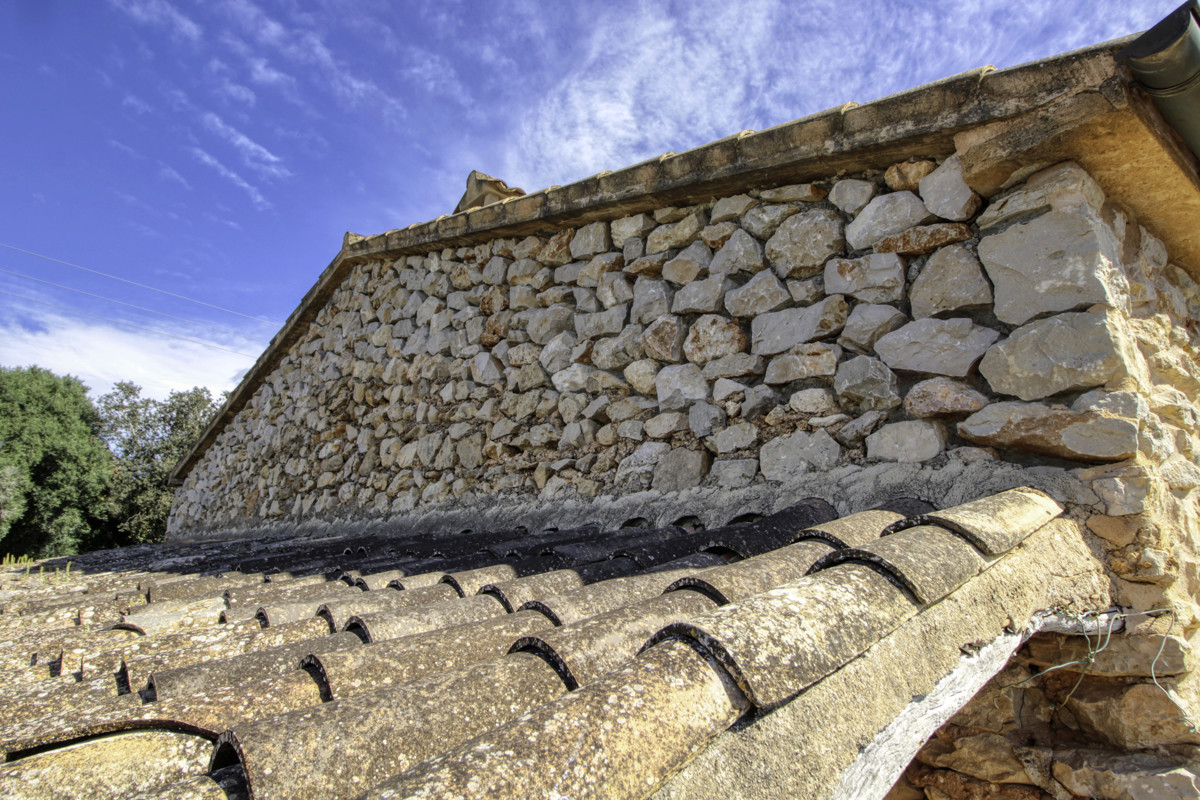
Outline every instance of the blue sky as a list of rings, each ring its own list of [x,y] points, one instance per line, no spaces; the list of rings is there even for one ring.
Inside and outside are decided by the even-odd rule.
[[[11,0],[0,7],[0,145],[0,365],[37,365],[80,376],[98,394],[125,378],[155,396],[201,384],[215,391],[232,388],[337,251],[344,231],[372,234],[451,212],[470,169],[483,170],[531,192],[749,129],[761,129],[850,101],[863,102],[985,64],[1004,67],[1137,32],[1166,15],[1177,3],[1100,0],[1043,2],[759,0],[664,2],[276,0]]]

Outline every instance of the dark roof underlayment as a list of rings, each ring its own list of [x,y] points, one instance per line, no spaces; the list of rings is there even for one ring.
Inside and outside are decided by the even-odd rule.
[[[869,741],[961,666],[961,647],[975,653],[998,641],[1003,657],[989,661],[993,673],[1036,624],[1039,609],[1092,606],[1104,592],[1096,569],[1057,503],[1034,489],[1015,489],[941,512],[902,503],[909,516],[882,508],[841,517],[824,501],[809,499],[755,521],[707,531],[672,529],[624,531],[603,551],[596,531],[551,531],[529,548],[512,548],[513,531],[393,539],[348,536],[314,540],[264,539],[142,547],[88,554],[73,560],[70,573],[10,569],[4,579],[1,749],[8,755],[0,776],[6,797],[645,797],[660,789],[671,797],[671,776],[709,745],[736,749],[752,730],[816,711],[828,719],[789,743],[795,757],[829,770],[815,795],[831,795],[859,755],[836,752],[843,742]],[[895,693],[883,717],[806,707],[828,686],[849,680],[836,691]],[[932,728],[910,750],[881,787],[884,792]]]

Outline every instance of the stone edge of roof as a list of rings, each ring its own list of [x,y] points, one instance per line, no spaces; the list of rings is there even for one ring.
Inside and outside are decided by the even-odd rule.
[[[964,128],[1023,115],[1080,93],[1098,91],[1116,105],[1111,90],[1114,80],[1122,87],[1132,80],[1113,56],[1132,37],[1127,37],[1001,70],[982,67],[859,105],[850,103],[756,132],[744,131],[678,154],[670,153],[612,172],[604,172],[564,186],[554,186],[509,200],[366,237],[346,234],[341,248],[193,445],[173,469],[168,483],[179,486],[229,420],[242,409],[355,266],[382,257],[392,258],[509,235],[525,235],[577,223],[612,219],[675,203],[697,203],[753,185],[782,185],[827,177],[841,170],[882,168],[906,157],[954,152],[953,135]]]

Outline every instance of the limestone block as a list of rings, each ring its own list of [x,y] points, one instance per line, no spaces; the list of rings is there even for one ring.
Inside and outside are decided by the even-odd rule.
[[[865,437],[868,458],[876,460],[916,463],[928,460],[938,455],[946,448],[946,429],[940,422],[921,420],[908,420],[885,425]]]
[[[810,305],[823,297],[825,293],[823,277],[819,276],[805,280],[788,280],[786,285],[794,303],[800,306],[806,306]]]
[[[581,267],[576,278],[576,282],[580,287],[589,288],[597,288],[605,277],[615,272],[622,270],[625,264],[624,256],[620,253],[604,253],[594,257]]]
[[[736,223],[732,221],[727,221],[710,225],[703,229],[701,233],[701,240],[713,250],[719,250],[731,238],[734,233],[740,229]]]
[[[1139,426],[1133,421],[1092,411],[1076,412],[1061,406],[1049,406],[1038,403],[1001,402],[991,404],[959,423],[958,432],[963,438],[978,444],[1071,459],[1094,461],[1118,461],[1130,458],[1137,452]]]
[[[798,431],[789,435],[778,437],[766,443],[761,447],[759,455],[760,469],[766,479],[774,481],[788,481],[811,466],[818,470],[826,471],[837,465],[841,458],[841,447],[824,429],[812,433]]]
[[[956,221],[965,221],[974,215],[979,209],[982,203],[981,199],[964,181],[959,156],[955,154],[944,161],[942,165],[919,180],[919,193],[927,209],[932,213],[944,219]]]
[[[629,278],[619,272],[608,272],[601,277],[596,292],[596,297],[604,308],[610,308],[617,305],[630,302],[633,298],[633,288]]]
[[[538,298],[538,305],[545,307],[553,305],[573,301],[577,311],[585,313],[593,313],[612,306],[604,306],[598,301],[595,291],[590,288],[558,286],[539,293]],[[569,295],[561,294],[569,291]]]
[[[542,309],[530,310],[526,327],[526,331],[534,343],[544,345],[560,333],[574,331],[575,315],[570,306],[563,305]]]
[[[610,244],[609,227],[607,222],[598,221],[580,227],[576,232],[569,245],[570,252],[572,259],[580,260],[608,251]]]
[[[967,318],[941,319],[927,318],[913,321],[879,338],[875,344],[876,353],[891,369],[964,377],[1000,335],[998,331],[977,325]]]
[[[904,400],[904,409],[911,417],[926,418],[947,415],[973,413],[985,407],[989,401],[986,396],[963,383],[944,377],[937,377],[919,382],[910,389]]]
[[[483,442],[482,434],[476,434],[456,442],[455,451],[459,463],[464,469],[473,470],[481,465],[483,458],[482,450]]]
[[[920,180],[936,170],[938,164],[931,160],[902,161],[887,167],[884,176],[885,184],[893,191],[915,191],[918,187]]]
[[[831,415],[840,411],[836,396],[832,390],[820,387],[816,388],[803,389],[792,394],[787,405],[792,411],[802,414],[813,416],[822,416]]]
[[[633,259],[625,258],[626,264],[624,271],[628,274],[636,276],[643,276],[655,278],[660,276],[665,263],[669,260],[670,250]]]
[[[538,357],[539,361],[546,371],[552,374],[567,368],[571,362],[571,354],[577,343],[576,336],[570,331],[563,331],[554,336],[543,348]]]
[[[1033,784],[1009,739],[996,733],[985,732],[971,735],[960,735],[955,737],[948,747],[929,746],[917,755],[920,761],[934,767],[953,770],[987,782],[1001,784]]]
[[[650,215],[642,213],[633,215],[616,220],[610,224],[612,245],[617,248],[622,248],[628,238],[643,237],[657,226]]]
[[[983,230],[1019,217],[1023,217],[1048,209],[1059,211],[1082,211],[1089,207],[1098,212],[1104,207],[1105,199],[1103,191],[1091,176],[1075,162],[1064,162],[1031,175],[1022,187],[1001,198],[992,201],[977,220],[978,227]]]
[[[607,418],[612,422],[620,422],[640,416],[646,411],[655,408],[655,402],[649,398],[637,397],[629,397],[610,403],[605,410]]]
[[[540,387],[546,385],[549,377],[539,363],[534,362],[521,367],[517,371],[515,377],[515,385],[518,391],[523,392],[527,392]]]
[[[1200,774],[1195,763],[1186,764],[1150,753],[1124,753],[1102,750],[1071,750],[1054,752],[1053,777],[1076,797],[1115,798],[1135,800],[1190,800],[1200,796]]]
[[[829,193],[829,201],[847,215],[852,217],[858,214],[870,201],[874,196],[878,188],[876,184],[870,181],[855,179],[847,179],[836,182]]]
[[[550,237],[542,247],[538,255],[538,260],[548,266],[555,267],[564,265],[572,261],[570,246],[575,235],[575,229],[568,228]]]
[[[774,385],[785,384],[813,377],[831,376],[835,374],[842,351],[840,347],[823,343],[800,344],[786,353],[772,358],[767,367],[763,382]]]
[[[656,376],[655,383],[659,408],[665,411],[684,409],[693,402],[708,398],[708,384],[704,379],[699,367],[693,364],[664,367]]]
[[[761,271],[740,288],[730,290],[725,294],[724,303],[726,310],[735,317],[746,317],[774,311],[790,302],[791,296],[784,284],[770,271]]]
[[[909,292],[913,318],[919,319],[957,310],[988,306],[993,300],[991,287],[984,275],[979,261],[971,251],[959,244],[938,249],[929,259],[925,267],[913,282]]]
[[[720,379],[762,374],[764,370],[764,361],[760,356],[739,352],[713,359],[704,365],[703,372],[705,379],[711,381]]]
[[[596,369],[587,365],[575,363],[551,376],[551,381],[555,389],[560,392],[579,392],[586,389],[588,376]]]
[[[648,356],[659,361],[676,363],[683,360],[683,345],[687,332],[687,326],[680,318],[672,315],[662,315],[648,325],[641,337],[645,351]]]
[[[711,250],[703,241],[695,241],[678,255],[664,264],[662,270],[662,277],[678,285],[688,284],[707,272],[713,257]]]
[[[723,300],[726,294],[734,285],[726,275],[715,274],[707,278],[687,284],[676,292],[671,307],[671,313],[675,314],[720,312],[723,307]]]
[[[748,459],[735,459],[715,461],[711,466],[710,477],[713,483],[719,486],[732,489],[744,487],[750,485],[758,471],[758,459],[752,458]]]
[[[910,191],[899,191],[878,196],[871,200],[845,229],[846,241],[852,250],[860,250],[872,247],[883,238],[903,231],[911,227],[932,221],[933,217],[918,197]]]
[[[1039,634],[1030,639],[1028,651],[1031,662],[1045,668],[1077,661],[1081,664],[1065,668],[1080,672],[1086,663],[1087,674],[1114,677],[1149,677],[1152,673],[1158,676],[1178,675],[1190,671],[1194,657],[1192,646],[1181,636],[1125,634],[1112,636],[1104,648],[1089,658],[1088,642],[1081,637],[1052,634]]]
[[[471,377],[476,383],[491,385],[497,383],[503,379],[503,365],[489,353],[481,352],[472,359],[471,366]]]
[[[1120,245],[1112,231],[1098,215],[1052,211],[1031,220],[1013,225],[999,233],[986,236],[979,243],[979,256],[995,289],[995,314],[1001,321],[1019,325],[1048,312],[1067,311],[1098,303],[1121,309],[1128,301],[1129,285],[1120,265]]]
[[[1098,737],[1116,747],[1127,750],[1147,749],[1163,745],[1182,744],[1200,744],[1200,733],[1192,732],[1182,712],[1162,690],[1153,684],[1115,685],[1106,684],[1081,686],[1066,703],[1067,707],[1075,716],[1084,732]],[[1160,681],[1170,691],[1177,691],[1173,686],[1174,680]]]
[[[584,419],[567,423],[559,440],[560,447],[577,448],[586,446],[595,440],[596,434],[599,426],[593,421]]]
[[[781,353],[799,344],[829,337],[841,331],[849,314],[849,307],[842,295],[833,295],[806,308],[790,309],[758,315],[753,320],[751,326],[751,352],[757,355],[769,356]]]
[[[593,365],[604,370],[615,370],[622,369],[632,362],[644,356],[644,348],[641,341],[643,330],[642,326],[631,325],[626,327],[615,337],[602,339],[595,344],[591,357]]]
[[[538,361],[542,347],[528,342],[510,348],[508,355],[508,361],[510,365],[518,367],[524,366]]]
[[[574,329],[577,336],[581,339],[588,339],[614,335],[620,333],[624,327],[629,308],[624,303],[601,312],[588,314],[576,314],[574,318]]]
[[[886,410],[900,405],[901,399],[897,390],[896,376],[882,361],[868,356],[859,356],[842,363],[834,376],[834,389],[838,396],[839,404],[845,409],[853,413],[859,413],[872,410]]]
[[[482,271],[482,278],[485,283],[492,286],[497,286],[505,282],[507,273],[511,260],[500,256],[493,256],[487,263]]]
[[[786,219],[799,211],[798,207],[793,205],[773,204],[755,207],[741,217],[740,221],[741,227],[760,240],[768,240]]]
[[[1120,335],[1106,313],[1067,313],[1029,323],[1013,331],[1007,339],[992,346],[979,364],[980,371],[995,391],[1016,396],[1023,400],[1035,400],[1073,389],[1084,389],[1105,384],[1126,374]]]
[[[824,291],[834,294],[849,294],[867,303],[891,303],[903,300],[905,285],[905,269],[903,259],[893,253],[881,254],[872,254],[856,259],[831,259],[824,266]]]
[[[649,479],[661,457],[670,451],[670,445],[664,442],[644,442],[635,451],[620,462],[617,469],[616,479],[619,484],[631,478],[645,477]]]
[[[708,265],[709,274],[730,274],[738,272],[756,273],[762,270],[765,264],[762,245],[752,236],[744,230],[738,228],[729,237]]]
[[[706,402],[696,402],[690,406],[688,413],[688,426],[692,433],[698,438],[709,436],[726,424],[726,414],[722,409]]]
[[[855,447],[862,443],[865,437],[882,425],[887,417],[887,412],[883,410],[870,410],[842,426],[840,430],[835,434],[835,438],[838,442],[847,447]]]
[[[676,448],[660,457],[654,470],[651,489],[661,492],[676,492],[699,485],[707,475],[711,459],[710,454],[704,451],[691,450],[684,448]]]
[[[644,423],[638,420],[627,420],[617,424],[616,429],[616,434],[618,439],[625,439],[635,441],[641,441],[645,438],[644,431]]]
[[[737,218],[759,204],[759,200],[744,194],[718,199],[711,212],[710,223],[718,223]]]
[[[1120,467],[1117,471],[1091,480],[1091,487],[1104,503],[1105,513],[1109,516],[1116,517],[1139,514],[1145,511],[1153,488],[1152,481],[1143,468],[1136,466]]]
[[[639,393],[648,395],[656,392],[654,380],[659,370],[659,363],[651,359],[641,359],[634,362],[625,367],[623,374],[627,382]]]
[[[878,253],[895,253],[914,256],[928,254],[942,247],[969,240],[974,234],[968,225],[960,223],[934,223],[932,224],[915,226],[899,233],[884,237],[875,244],[873,250]]]
[[[842,346],[853,351],[864,354],[872,352],[877,340],[882,336],[901,327],[908,322],[908,318],[894,306],[878,304],[860,303],[852,309],[847,319],[838,343]]]
[[[740,325],[736,320],[713,314],[705,314],[692,324],[683,346],[683,353],[689,361],[702,366],[712,360],[744,351],[748,343],[748,338]]]
[[[759,196],[764,202],[773,203],[796,202],[818,202],[828,197],[829,191],[822,186],[811,183],[803,183],[784,186],[760,191]]]
[[[708,221],[705,212],[697,210],[690,213],[678,222],[660,225],[650,233],[647,239],[646,249],[648,254],[658,253],[671,249],[684,247],[697,238],[702,228],[706,226]]]
[[[725,454],[752,447],[758,441],[758,432],[755,426],[747,422],[742,422],[730,426],[719,431],[713,436],[713,444],[718,454]]]
[[[675,433],[689,430],[689,420],[688,415],[681,412],[665,412],[647,420],[644,425],[645,436],[655,439],[663,439],[668,438]]]
[[[805,278],[818,274],[827,260],[842,253],[845,243],[842,217],[836,212],[825,208],[796,214],[785,220],[767,242],[765,253],[775,272],[782,278]]]
[[[634,298],[630,314],[630,321],[634,324],[650,324],[660,317],[670,312],[672,293],[666,282],[645,277],[640,275],[634,284]]]

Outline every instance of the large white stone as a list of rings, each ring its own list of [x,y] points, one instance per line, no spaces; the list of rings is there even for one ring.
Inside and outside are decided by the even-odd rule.
[[[848,294],[866,303],[891,303],[903,300],[905,285],[905,266],[902,258],[894,253],[870,254],[858,259],[832,259],[824,265],[824,283],[825,291],[832,294]]]
[[[663,411],[684,409],[692,403],[707,398],[709,389],[699,367],[693,364],[664,367],[657,375],[655,381],[659,406]]]
[[[909,191],[902,191],[876,196],[845,229],[846,241],[853,250],[860,250],[869,248],[885,237],[935,219],[917,195]]]
[[[1011,324],[1020,324],[1048,312],[1067,311],[1099,303],[1121,309],[1128,301],[1129,284],[1120,264],[1120,244],[1113,232],[1099,216],[1092,213],[1051,211],[1029,221],[1013,225],[999,233],[983,237],[979,245],[979,256],[995,289],[995,312],[998,319]]]
[[[1098,212],[1103,208],[1105,201],[1104,193],[1092,177],[1075,162],[1063,162],[1030,176],[1023,185],[1004,197],[992,201],[976,221],[981,231],[1011,220],[1049,209],[1067,212],[1079,211],[1087,207]]]
[[[885,425],[878,430],[866,436],[867,456],[871,459],[912,463],[925,461],[936,456],[945,449],[946,431],[941,423],[922,420],[908,420]]]
[[[1105,313],[1067,313],[1027,324],[1013,331],[1007,339],[992,346],[978,365],[981,373],[996,392],[1016,396],[1023,400],[1036,400],[1066,391],[1099,386],[1126,375],[1120,335]]]
[[[781,353],[799,344],[831,336],[842,330],[849,313],[849,306],[841,295],[832,295],[806,308],[790,309],[758,315],[752,320],[751,353],[768,356]]]
[[[870,201],[874,196],[878,188],[876,184],[870,181],[855,179],[846,179],[837,182],[830,191],[829,198],[830,202],[851,217],[859,213]]]
[[[838,342],[842,346],[859,353],[865,354],[872,352],[876,341],[883,335],[900,327],[908,322],[908,318],[894,306],[877,304],[861,303],[854,307],[850,313]]]
[[[913,282],[909,292],[913,318],[918,319],[961,309],[987,306],[993,299],[991,287],[984,275],[979,261],[971,251],[961,245],[952,245],[939,249],[930,256],[924,268]]]
[[[826,471],[836,466],[841,458],[841,447],[824,429],[813,433],[800,431],[771,440],[761,447],[759,457],[761,471],[769,481],[788,481],[811,466],[816,469]]]
[[[662,270],[662,277],[678,285],[689,284],[706,271],[713,258],[712,252],[703,241],[695,241],[678,255],[664,264]]]
[[[967,220],[977,212],[981,204],[981,198],[965,183],[959,158],[957,154],[950,157],[931,173],[919,180],[919,192],[926,207],[930,212],[944,219],[959,221]]]
[[[964,377],[1000,335],[998,331],[977,325],[965,317],[945,320],[928,318],[911,322],[879,338],[875,344],[876,353],[892,369],[960,377]]]
[[[710,274],[729,274],[737,272],[756,273],[764,268],[763,246],[752,236],[744,230],[738,228],[729,238],[713,258],[708,267]]]
[[[896,375],[883,362],[868,356],[859,356],[842,363],[838,368],[834,380],[834,389],[838,396],[839,404],[845,409],[855,414],[871,410],[885,410],[900,405],[901,399],[897,389]]]
[[[634,298],[630,314],[630,322],[634,324],[647,324],[670,312],[672,292],[666,282],[639,276],[634,284]]]
[[[766,244],[766,255],[776,273],[782,278],[804,278],[819,274],[827,259],[842,254],[845,242],[842,218],[838,213],[827,209],[819,209],[794,215],[784,221]]]
[[[1138,445],[1138,423],[1134,420],[1110,416],[1094,411],[1073,411],[1061,406],[1054,407],[1036,403],[1001,402],[990,404],[958,424],[958,432],[963,438],[978,444],[1069,459],[1091,461],[1118,461],[1130,458],[1136,453]]]
[[[725,308],[731,315],[739,317],[748,317],[773,311],[790,302],[791,296],[788,290],[773,272],[764,270],[753,277],[742,287],[728,291],[724,299]]]
[[[688,360],[695,364],[704,365],[710,361],[744,351],[748,342],[746,335],[737,321],[720,315],[705,314],[692,324],[683,346],[684,353]]]
[[[839,346],[822,343],[799,344],[787,353],[773,357],[767,367],[764,378],[765,383],[775,385],[784,384],[815,377],[834,376],[842,350]]]
[[[713,436],[713,444],[719,454],[725,454],[748,448],[757,442],[758,436],[757,427],[747,422],[742,422],[730,426],[721,430]]]
[[[672,302],[671,313],[676,314],[699,313],[711,313],[721,311],[726,291],[734,286],[726,275],[715,274],[707,278],[689,283],[677,291]]]

